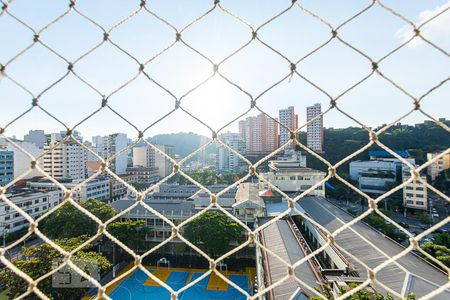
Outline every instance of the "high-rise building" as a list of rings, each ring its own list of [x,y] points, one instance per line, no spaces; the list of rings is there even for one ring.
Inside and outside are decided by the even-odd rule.
[[[321,153],[323,152],[323,141],[324,137],[323,124],[323,117],[321,116],[316,119],[307,125],[307,147],[316,152]],[[321,114],[321,106],[318,102],[312,106],[307,107],[307,121],[309,121],[317,116]]]
[[[251,156],[255,156],[262,155],[272,152],[278,148],[278,123],[273,120],[262,113],[252,117],[248,117],[244,120],[239,121],[239,130],[240,136],[244,139],[246,146],[247,155]]]
[[[172,161],[171,163],[166,157],[159,153],[158,154],[155,150],[155,167],[157,167],[159,171],[159,176],[161,177],[165,177],[169,175],[172,171],[173,167]],[[168,145],[156,144],[155,146],[169,157],[174,158],[175,154],[174,150],[174,146],[170,145]]]
[[[247,169],[247,164],[235,154],[224,147],[218,144],[217,157],[217,162],[218,170],[222,171],[226,171],[239,172],[243,170]],[[219,135],[219,139],[231,148],[244,156],[246,155],[246,146],[245,142],[241,136],[237,133],[227,132]]]
[[[119,152],[123,149],[127,147],[127,138],[126,134],[122,133],[113,134],[101,137],[101,139],[98,137],[93,137],[93,141],[97,152],[103,159],[107,159]],[[114,172],[119,175],[126,173],[127,163],[127,152],[125,151],[120,154],[110,161],[109,168]]]
[[[43,170],[56,179],[69,179],[80,180],[86,178],[86,150],[78,144],[70,140],[67,140],[59,144],[61,139],[61,135],[57,133],[55,134],[51,134],[50,142],[49,140],[44,146],[44,151],[50,151],[43,156]]]
[[[0,186],[4,186],[9,183],[14,179],[14,152],[0,149]]]
[[[294,107],[292,106],[287,107],[289,108],[279,110],[279,122],[285,126],[280,126],[280,133],[279,135],[280,145],[284,145],[286,143],[290,140],[290,130],[294,131],[298,129],[298,116],[294,111]],[[286,126],[287,128],[283,127]]]
[[[29,133],[24,136],[24,140],[25,142],[29,142],[35,144],[37,147],[42,149],[47,141],[47,138],[45,132],[42,130],[30,130]]]
[[[430,177],[433,182],[439,174],[443,171],[450,168],[450,153],[448,153],[440,157],[434,162],[428,166],[427,171],[427,173]],[[430,161],[442,153],[439,152],[435,152],[431,153],[427,153],[427,160]]]
[[[147,145],[144,146],[134,147],[132,151],[133,153],[133,166],[136,167],[143,167],[150,168],[155,167],[155,150],[151,147]]]

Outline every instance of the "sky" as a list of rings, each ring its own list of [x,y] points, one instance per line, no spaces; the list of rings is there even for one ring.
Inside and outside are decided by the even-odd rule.
[[[380,71],[417,98],[449,76],[450,64],[448,57],[424,42],[416,40],[380,63]],[[340,94],[371,71],[371,63],[365,58],[335,39],[327,45],[298,64],[297,69],[305,77],[334,97]],[[376,74],[338,100],[339,107],[366,125],[375,127],[395,120],[412,108],[412,100],[379,76]],[[338,30],[338,35],[376,61],[409,38],[412,29],[406,23],[375,4],[375,6]],[[258,31],[258,37],[293,61],[298,60],[330,38],[330,28],[295,7]],[[257,41],[253,41],[250,45],[223,63],[219,69],[222,74],[255,97],[289,73],[289,63]],[[227,124],[250,108],[250,98],[216,74],[211,80],[181,100],[182,107],[215,130]],[[213,74],[212,64],[180,42],[146,65],[145,70],[147,74],[178,98]],[[217,9],[182,33],[183,40],[210,58],[217,63],[251,39],[251,29]],[[153,123],[174,108],[174,98],[141,74],[138,78],[109,98],[109,105],[141,130]],[[137,74],[139,66],[135,61],[108,42],[73,65],[74,71],[103,94],[108,95]],[[142,12],[110,33],[110,39],[143,63],[172,43],[176,37],[174,30],[147,12]],[[71,128],[100,107],[101,96],[71,74],[42,95],[39,104]],[[73,11],[41,33],[40,39],[71,63],[103,40],[103,31]],[[6,73],[37,96],[67,72],[67,63],[42,45],[36,45],[7,66]],[[295,74],[257,99],[258,106],[273,117],[277,117],[279,109],[294,105],[300,125],[306,122],[306,106],[321,102],[323,109],[329,107],[329,98]],[[148,0],[148,8],[180,30],[214,5],[212,1]],[[43,1],[15,0],[8,7],[11,14],[38,31],[68,8],[68,1]],[[140,1],[98,1],[78,0],[76,6],[78,10],[108,29],[138,8]],[[251,0],[222,0],[221,5],[257,27],[289,6],[291,1]],[[3,14],[0,18],[0,63],[4,64],[32,42],[33,33],[9,15]],[[304,0],[301,4],[336,27],[372,2],[368,0],[322,1]],[[19,88],[6,76],[0,79],[0,128],[4,126],[30,107],[32,97]],[[137,131],[110,110],[104,109],[77,128],[85,138],[119,132],[127,133],[131,138],[137,137]],[[403,1],[382,1],[418,25],[450,5],[448,0],[415,0]],[[191,131],[211,136],[209,129],[182,111],[178,110],[146,131],[144,136],[183,131]],[[36,108],[8,127],[6,134],[20,138],[31,129],[42,129],[48,132],[58,132],[65,128],[49,116]],[[422,34],[448,52],[450,48],[450,10],[423,27]],[[421,107],[432,116],[450,118],[450,90],[448,82],[424,99]],[[324,116],[325,127],[346,127],[359,125],[334,109]],[[402,122],[412,124],[422,122],[426,117],[416,112]],[[237,121],[225,127],[224,131],[238,131]],[[255,108],[244,117],[257,115]]]

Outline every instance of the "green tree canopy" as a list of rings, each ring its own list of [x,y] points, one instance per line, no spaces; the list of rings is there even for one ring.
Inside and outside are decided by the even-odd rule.
[[[44,243],[38,246],[27,247],[23,247],[23,259],[13,261],[14,265],[34,279],[37,279],[52,270],[52,263],[54,259],[61,259],[62,255],[49,244]],[[28,287],[24,280],[7,268],[3,268],[0,272],[0,280],[3,281],[8,288],[8,297],[11,299],[15,298],[25,292]],[[112,264],[103,256],[91,250],[92,246],[88,245],[74,255],[75,258],[93,261],[97,264],[102,272],[109,270]],[[86,291],[86,288],[71,288],[69,289],[56,289],[58,299],[80,299]],[[87,240],[88,236],[78,236],[80,237],[57,240],[54,241],[64,249],[69,251],[75,248],[82,243]],[[52,298],[52,277],[50,276],[39,283],[38,287],[42,291],[50,298]],[[37,298],[32,295],[31,298]]]
[[[40,225],[40,227],[44,233],[51,238],[69,238],[87,234],[92,235],[97,231],[97,223],[77,208],[69,203],[66,203],[46,218]],[[82,207],[89,211],[101,220],[105,221],[114,216],[116,213],[112,207],[105,203],[91,198],[90,200],[80,203]]]
[[[238,224],[228,220],[227,216],[215,211],[208,211],[197,218],[188,224],[185,230],[184,235],[187,239],[201,248],[205,249],[210,256],[218,256],[224,254],[229,248],[231,243],[239,240],[241,236],[242,230]]]
[[[145,245],[145,241],[146,235],[150,233],[150,229],[146,225],[144,220],[128,220],[122,221],[115,222],[109,225],[107,229],[114,236],[126,245],[132,249],[141,248]]]

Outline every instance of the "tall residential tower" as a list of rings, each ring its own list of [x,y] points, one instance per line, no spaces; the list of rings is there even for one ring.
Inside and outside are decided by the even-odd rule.
[[[307,147],[316,152],[321,153],[323,152],[323,141],[324,137],[323,122],[323,117],[321,116],[316,119],[307,125]],[[309,121],[321,114],[321,105],[317,103],[312,106],[307,107],[307,121]]]

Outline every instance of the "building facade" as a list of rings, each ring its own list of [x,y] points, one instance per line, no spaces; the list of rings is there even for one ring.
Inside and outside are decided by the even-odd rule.
[[[24,141],[27,142],[31,143],[35,145],[39,148],[42,149],[47,141],[47,137],[44,131],[42,130],[30,130],[29,133],[24,136]]]
[[[430,177],[433,182],[439,174],[445,170],[449,169],[450,167],[450,153],[447,153],[428,166],[427,171],[427,173]],[[427,153],[427,160],[430,161],[442,153],[439,152],[435,152],[431,153]]]
[[[307,147],[316,152],[321,153],[323,152],[324,130],[323,129],[323,117],[321,116],[316,119],[307,125]],[[307,107],[306,112],[307,121],[309,121],[321,114],[321,105],[317,103],[312,106]]]
[[[269,161],[269,172],[261,174],[264,178],[284,192],[289,193],[301,193],[307,190],[325,178],[325,172],[320,171],[309,168],[302,167],[299,161]],[[325,191],[324,182],[308,194],[312,195],[325,197]],[[265,182],[261,181],[260,184],[263,189],[270,189],[271,187]]]
[[[219,171],[236,172],[240,172],[244,170],[248,169],[247,164],[240,158],[235,154],[231,152],[223,146],[218,145],[217,154],[217,167]],[[240,154],[244,156],[246,155],[246,146],[245,142],[239,134],[235,133],[227,132],[219,135],[219,139],[232,149],[236,151]]]
[[[417,180],[413,180],[413,181],[409,183],[403,187],[403,204],[405,208],[417,209],[424,210],[428,210],[428,197],[427,188],[422,182]],[[410,170],[405,168],[403,175],[403,183],[411,178]],[[419,176],[426,182],[427,179],[425,175]]]
[[[0,186],[4,186],[14,180],[14,152],[0,149]]]
[[[48,191],[39,191],[28,189],[23,189],[17,190],[14,193],[6,195],[9,199],[33,218],[35,219],[40,215],[59,204],[62,198],[62,191],[58,190]],[[0,201],[0,234],[13,232],[28,226],[28,221],[20,214],[3,201]]]
[[[244,120],[239,121],[239,133],[246,143],[246,147],[247,155],[252,156],[258,156],[266,154],[272,152],[278,148],[278,123],[262,113],[252,117],[248,117]]]
[[[126,170],[126,175],[134,177],[134,183],[138,183],[151,184],[156,182],[160,179],[159,175],[159,171],[158,168],[154,167],[150,168],[144,167],[128,167]]]
[[[155,150],[151,147],[147,145],[143,146],[135,147],[132,149],[132,153],[133,159],[132,159],[134,168],[135,167],[143,167],[150,168],[155,167]]]
[[[6,149],[14,153],[14,177],[16,178],[26,172],[30,169],[31,158],[23,152],[17,148],[10,144],[6,145]],[[37,157],[44,151],[37,147],[34,143],[21,141],[14,141],[18,146],[33,156]],[[22,178],[25,179],[31,178],[37,176],[43,176],[36,168]],[[44,162],[44,158],[38,159],[38,164],[42,167]]]
[[[280,145],[284,145],[286,143],[290,140],[290,131],[288,130],[294,131],[298,129],[298,116],[295,112],[293,106],[289,106],[288,108],[279,110],[279,122],[287,127],[287,128],[284,127],[280,125],[279,142]]]
[[[105,160],[111,157],[122,150],[127,147],[127,138],[126,134],[120,133],[113,134],[101,137],[101,139],[98,137],[92,137],[95,144],[95,149],[97,149],[97,153]],[[109,165],[110,169],[118,175],[125,174],[127,166],[127,154],[125,150],[124,152],[120,154],[110,161]]]
[[[86,178],[86,153],[83,147],[72,141],[67,140],[58,145],[59,141],[55,134],[49,142],[44,145],[44,151],[48,151],[43,158],[43,169],[54,178],[58,180],[65,179],[81,180]]]
[[[155,165],[158,169],[158,173],[161,178],[163,178],[167,176],[172,172],[173,168],[173,163],[169,160],[163,155],[155,151]],[[156,144],[155,146],[169,157],[174,158],[175,156],[175,151],[174,146],[170,145],[168,145]]]

